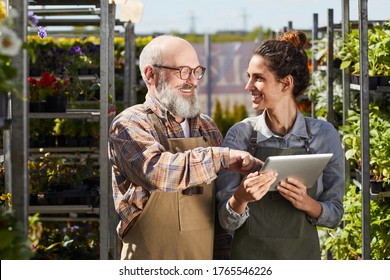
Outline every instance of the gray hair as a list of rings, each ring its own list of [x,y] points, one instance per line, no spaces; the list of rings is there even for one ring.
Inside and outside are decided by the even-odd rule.
[[[144,69],[146,65],[161,64],[163,64],[162,49],[161,44],[161,40],[165,40],[167,38],[172,38],[176,36],[170,35],[162,35],[155,38],[144,47],[140,55],[139,60],[139,67],[141,74],[142,78],[146,84],[147,85],[149,84],[148,83],[144,73]]]

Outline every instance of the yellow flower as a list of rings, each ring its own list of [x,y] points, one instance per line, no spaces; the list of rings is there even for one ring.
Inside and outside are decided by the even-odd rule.
[[[6,202],[7,202],[8,206],[11,207],[11,193],[6,193],[8,194],[3,194],[0,196],[0,200],[2,200]]]
[[[5,19],[7,14],[6,11],[6,6],[4,2],[2,1],[0,1],[0,21],[4,20]]]

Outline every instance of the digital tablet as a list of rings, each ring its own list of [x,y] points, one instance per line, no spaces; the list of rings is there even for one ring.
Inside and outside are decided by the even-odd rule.
[[[318,178],[329,161],[333,154],[331,153],[327,153],[325,154],[311,154],[293,155],[271,156],[267,158],[261,170],[262,171],[269,170],[273,170],[277,172],[278,176],[275,182],[271,186],[269,191],[276,191],[276,187],[278,183],[288,177],[295,178],[302,182],[307,188],[311,188],[315,183]]]

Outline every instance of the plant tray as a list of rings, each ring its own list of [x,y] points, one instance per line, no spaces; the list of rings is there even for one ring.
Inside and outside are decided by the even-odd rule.
[[[46,192],[44,195],[44,201],[42,201],[41,205],[91,205],[95,207],[99,206],[99,191],[92,191],[74,190],[70,189],[72,190],[68,190],[60,192]]]
[[[390,80],[390,76],[369,76],[369,90],[376,90],[378,86],[390,86],[389,82]],[[360,84],[360,76],[358,75],[352,75],[351,74],[350,79],[351,84],[361,85]]]
[[[375,181],[371,179],[370,181],[370,185],[371,193],[373,194],[377,194],[383,192],[390,192],[390,184],[387,184],[383,185],[383,181]],[[358,182],[361,183],[361,174],[360,170],[356,169],[355,170],[355,177]]]

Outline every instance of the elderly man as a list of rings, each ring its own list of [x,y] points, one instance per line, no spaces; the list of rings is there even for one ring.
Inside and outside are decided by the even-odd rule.
[[[249,153],[220,147],[222,136],[212,119],[201,113],[198,101],[198,84],[206,69],[200,65],[196,51],[189,42],[175,36],[163,35],[152,40],[142,51],[139,62],[141,74],[148,88],[145,102],[126,109],[113,120],[109,136],[109,155],[112,163],[113,181],[113,193],[116,210],[121,218],[117,230],[123,242],[121,259],[212,259],[214,227],[214,188],[213,183],[219,170],[223,168],[239,171],[246,174],[259,168],[262,162],[252,157]]]

